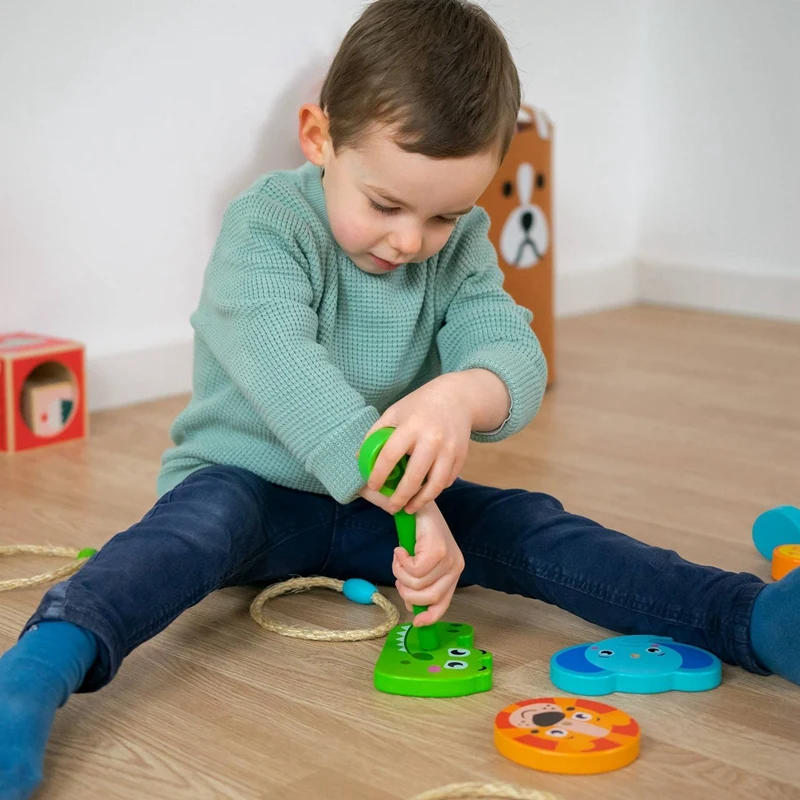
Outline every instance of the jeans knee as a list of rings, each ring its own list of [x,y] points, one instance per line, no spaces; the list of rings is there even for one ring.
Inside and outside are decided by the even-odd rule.
[[[261,516],[266,504],[262,491],[268,484],[262,479],[245,469],[221,465],[215,465],[194,472],[158,502],[156,510],[162,505],[168,505],[180,518],[182,527],[207,541],[211,538],[221,538],[227,540],[228,547],[243,535],[248,537],[261,528]]]

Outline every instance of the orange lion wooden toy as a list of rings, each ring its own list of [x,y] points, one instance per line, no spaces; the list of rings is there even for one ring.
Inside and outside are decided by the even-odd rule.
[[[626,713],[612,706],[592,700],[576,698],[550,697],[525,700],[506,707],[496,717],[494,727],[494,742],[500,753],[515,762],[542,771],[567,774],[593,774],[611,771],[628,765],[638,757],[640,746],[640,731],[638,723]]]

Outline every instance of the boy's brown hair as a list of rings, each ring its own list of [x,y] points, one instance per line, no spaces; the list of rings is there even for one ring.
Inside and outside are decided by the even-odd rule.
[[[518,74],[505,39],[499,27],[482,8],[466,0],[379,0],[369,5],[347,33],[333,61],[321,91],[320,106],[328,113],[333,148],[357,147],[362,136],[377,122],[397,126],[396,143],[404,150],[434,158],[467,157],[498,147],[501,158],[506,153],[515,129],[521,99]]]

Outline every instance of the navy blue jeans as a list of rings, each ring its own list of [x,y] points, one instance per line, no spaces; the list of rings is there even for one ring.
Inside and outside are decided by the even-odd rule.
[[[363,578],[379,585],[393,585],[392,556],[397,540],[393,517],[362,499],[344,506],[330,498],[279,487],[239,468],[216,466],[197,471],[159,500],[140,522],[111,539],[76,575],[50,589],[26,628],[45,620],[66,620],[92,631],[100,639],[100,654],[80,690],[93,691],[110,682],[127,653],[162,630],[181,613],[217,589],[239,585],[276,582],[295,575]],[[461,585],[477,585],[554,604],[596,624],[624,634],[644,633],[665,636],[712,651],[723,660],[763,674],[749,642],[751,608],[764,583],[754,575],[733,573],[684,561],[673,551],[653,547],[568,512],[551,496],[520,490],[502,490],[459,481],[441,494],[437,502],[466,559]]]

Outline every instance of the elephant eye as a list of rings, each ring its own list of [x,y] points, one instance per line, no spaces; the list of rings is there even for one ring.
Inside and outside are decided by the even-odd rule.
[[[610,657],[614,655],[614,651],[606,649],[598,651],[598,656],[605,658],[606,658]]]
[[[649,653],[656,654],[663,654],[663,652],[660,648],[655,646],[652,646],[647,648],[647,652]]]

